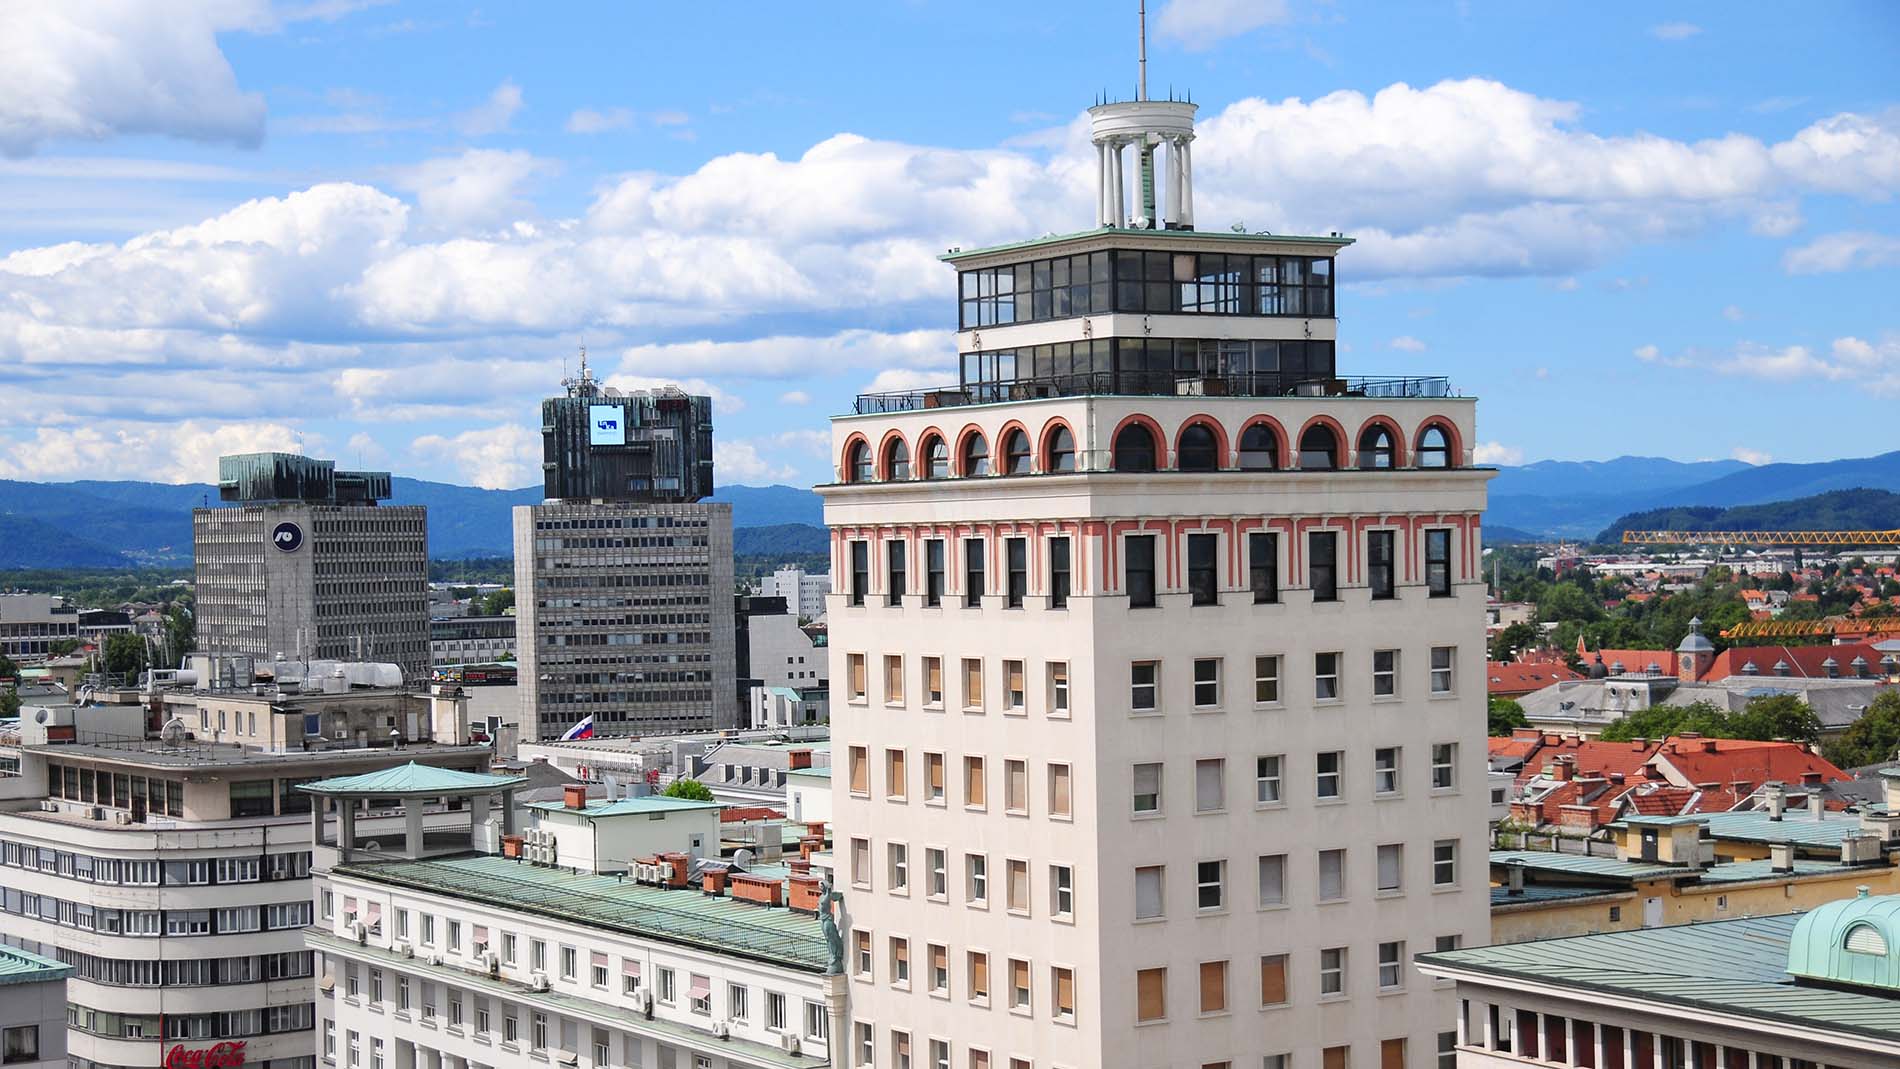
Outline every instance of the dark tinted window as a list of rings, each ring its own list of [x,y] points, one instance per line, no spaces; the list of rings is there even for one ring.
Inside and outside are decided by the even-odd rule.
[[[1125,542],[1125,584],[1131,608],[1155,607],[1156,603],[1155,538],[1151,535],[1129,536]]]
[[[1211,471],[1220,468],[1220,461],[1216,435],[1206,424],[1196,422],[1183,430],[1180,440],[1178,462],[1179,471]]]
[[[1254,603],[1260,604],[1277,602],[1278,588],[1277,564],[1278,560],[1277,535],[1270,533],[1251,533],[1248,540],[1249,566],[1249,581]]]
[[[1218,603],[1218,535],[1210,533],[1198,533],[1188,535],[1188,579],[1193,605],[1213,605]]]
[[[1116,435],[1114,446],[1114,469],[1121,472],[1152,472],[1157,468],[1156,443],[1153,434],[1146,426],[1139,424],[1129,424]]]
[[[1337,584],[1336,561],[1337,535],[1333,532],[1310,532],[1309,537],[1309,583],[1314,601],[1337,601]]]

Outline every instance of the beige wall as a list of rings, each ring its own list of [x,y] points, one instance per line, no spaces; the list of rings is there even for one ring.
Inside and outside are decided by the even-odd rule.
[[[1853,897],[1864,884],[1876,895],[1900,893],[1900,869],[1884,866],[1849,870],[1838,873],[1742,883],[1678,886],[1674,880],[1639,881],[1630,892],[1574,902],[1563,901],[1494,908],[1491,917],[1491,942],[1512,943],[1601,932],[1634,930],[1643,927],[1645,899],[1662,898],[1664,925],[1779,914],[1810,909],[1827,902]],[[1619,911],[1618,920],[1609,919],[1613,908]]]

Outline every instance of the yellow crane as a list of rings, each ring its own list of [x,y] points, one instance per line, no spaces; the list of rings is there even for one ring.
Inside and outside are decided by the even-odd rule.
[[[1661,545],[1746,545],[1801,546],[1838,545],[1853,546],[1900,546],[1900,530],[1816,531],[1785,530],[1777,531],[1653,531],[1630,530],[1623,532],[1622,542],[1626,544]]]

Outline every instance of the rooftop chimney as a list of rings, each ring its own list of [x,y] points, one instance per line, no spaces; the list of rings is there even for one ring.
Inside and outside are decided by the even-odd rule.
[[[1814,820],[1819,821],[1824,820],[1824,801],[1820,791],[1810,791],[1807,796],[1808,811]]]
[[[1786,874],[1794,872],[1794,854],[1792,842],[1772,843],[1770,849],[1771,871],[1780,874]]]
[[[1514,896],[1521,896],[1524,891],[1524,865],[1520,862],[1512,862],[1507,867],[1507,894]]]
[[[1712,738],[1701,740],[1702,746],[1701,745],[1702,752],[1709,753],[1716,753],[1718,749],[1717,741]]]
[[[1778,782],[1767,785],[1766,805],[1770,820],[1777,822],[1782,821],[1786,803],[1786,791],[1784,786]]]
[[[799,749],[788,752],[788,767],[793,770],[808,769],[812,766],[812,751],[808,749]]]
[[[1822,785],[1823,781],[1823,777],[1821,772],[1814,770],[1803,772],[1801,778],[1804,786],[1813,787],[1818,787]]]
[[[565,808],[576,810],[586,809],[587,805],[587,787],[584,783],[564,784],[563,795],[563,803]]]

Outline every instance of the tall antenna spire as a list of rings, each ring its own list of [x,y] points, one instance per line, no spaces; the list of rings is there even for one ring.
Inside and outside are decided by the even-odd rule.
[[[1138,0],[1138,90],[1137,99],[1144,101],[1148,99],[1146,73],[1145,0]]]

